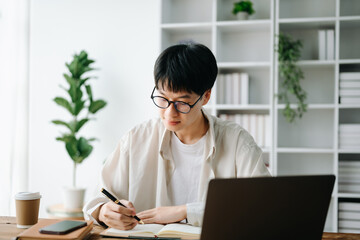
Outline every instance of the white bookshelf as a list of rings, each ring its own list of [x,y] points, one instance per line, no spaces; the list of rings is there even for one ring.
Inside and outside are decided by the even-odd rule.
[[[171,45],[184,41],[192,40],[204,44],[212,50],[218,61],[219,73],[224,74],[236,72],[244,72],[249,74],[249,104],[220,104],[217,100],[217,86],[214,87],[211,101],[206,107],[212,114],[217,115],[224,113],[231,114],[263,114],[272,115],[273,95],[273,52],[272,48],[274,40],[274,2],[266,0],[257,0],[253,1],[258,7],[255,14],[251,16],[249,20],[245,21],[238,21],[231,12],[234,0],[162,0],[161,37],[161,48],[162,50]],[[264,156],[266,162],[272,162],[273,151],[272,140],[271,145],[263,148]]]
[[[307,0],[303,1],[287,0],[275,0],[275,34],[282,32],[286,33],[297,39],[301,39],[303,43],[302,57],[298,64],[302,68],[305,78],[301,84],[308,94],[307,98],[308,110],[302,118],[291,124],[287,123],[281,112],[285,105],[275,100],[274,105],[275,109],[274,114],[274,153],[275,175],[320,174],[334,174],[339,178],[339,161],[350,156],[360,159],[360,149],[339,149],[339,123],[360,123],[360,104],[348,106],[339,103],[339,73],[349,71],[360,72],[360,49],[355,47],[356,43],[360,41],[360,1],[350,0]],[[338,191],[338,181],[337,179],[325,227],[326,231],[338,231],[338,203],[344,201],[360,201],[360,193],[342,193]],[[335,58],[330,60],[319,60],[318,31],[332,29],[335,35]],[[275,94],[279,85],[279,79],[277,55],[275,53],[274,83]]]
[[[226,74],[236,72],[244,72],[249,74],[249,104],[224,104],[219,102],[217,94],[217,84],[215,84],[211,101],[206,107],[213,115],[228,114],[263,114],[270,115],[271,135],[270,145],[263,148],[265,161],[269,162],[269,169],[273,175],[328,174],[339,175],[339,161],[346,159],[348,156],[360,158],[360,149],[339,149],[339,123],[360,123],[360,104],[339,104],[339,72],[360,72],[360,49],[358,45],[360,41],[360,0],[252,0],[256,13],[245,21],[239,21],[231,13],[234,0],[162,0],[161,37],[161,49],[182,41],[192,40],[208,46],[213,52],[218,60],[219,74]],[[307,93],[308,110],[301,119],[290,124],[286,121],[281,112],[285,105],[274,97],[278,90],[279,79],[277,55],[274,51],[274,45],[278,42],[276,37],[281,31],[303,41],[302,57],[298,64],[302,69],[305,77],[301,84]],[[360,193],[346,193],[338,192],[338,182],[336,182],[324,231],[338,231],[338,203],[344,201],[360,201]],[[324,29],[334,29],[335,42],[334,59],[326,60],[319,60],[318,31]]]

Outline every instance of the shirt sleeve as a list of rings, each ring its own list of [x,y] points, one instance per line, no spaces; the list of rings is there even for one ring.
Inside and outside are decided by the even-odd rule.
[[[128,199],[128,188],[129,190],[128,181],[128,152],[124,147],[124,140],[121,140],[111,155],[107,159],[103,167],[101,172],[100,183],[97,193],[91,200],[87,202],[83,208],[84,218],[87,220],[93,220],[95,223],[100,224],[98,219],[99,213],[99,207],[104,204],[110,201],[100,193],[101,188],[105,188],[107,190],[119,199]]]
[[[201,202],[197,202],[193,203],[190,203],[186,204],[187,210],[187,219],[188,223],[194,226],[202,226],[203,215],[204,213],[205,203]]]
[[[244,131],[239,135],[238,143],[236,147],[236,173],[237,177],[249,177],[272,176],[268,170],[263,160],[261,148],[257,145],[251,135],[248,132]]]

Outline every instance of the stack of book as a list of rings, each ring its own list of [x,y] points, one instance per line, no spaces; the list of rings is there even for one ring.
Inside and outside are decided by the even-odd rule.
[[[340,82],[339,83],[340,91],[339,89],[340,103],[343,104],[360,104],[360,72],[341,72],[339,78]]]
[[[339,223],[338,221],[339,228],[339,232],[346,233],[360,233],[360,203],[346,202],[340,202],[339,205]]]
[[[339,192],[350,193],[360,193],[360,158],[357,160],[351,160],[345,161],[343,160],[339,162]]]
[[[248,131],[253,137],[256,143],[261,147],[269,147],[271,144],[271,126],[270,117],[269,115],[261,114],[220,114],[219,116],[220,118],[225,120],[232,121],[238,124]]]
[[[335,41],[334,30],[332,29],[328,30],[319,30],[318,33],[319,60],[334,60],[334,59],[335,53],[334,55],[335,49]]]
[[[249,75],[246,73],[230,73],[228,74],[219,74],[217,82],[218,92],[217,90],[218,98],[218,103],[223,104],[236,104],[247,105],[249,102]]]
[[[339,127],[339,148],[342,149],[360,149],[360,124],[356,123],[352,123],[354,124],[340,124]]]

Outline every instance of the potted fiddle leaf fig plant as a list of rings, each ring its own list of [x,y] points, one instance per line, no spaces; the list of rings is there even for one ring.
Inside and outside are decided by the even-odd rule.
[[[239,20],[247,20],[249,16],[250,15],[251,15],[255,12],[253,8],[253,4],[251,1],[245,0],[240,0],[242,1],[235,2],[234,5],[232,12],[233,14],[237,16]]]
[[[59,86],[65,90],[67,97],[55,97],[54,102],[58,105],[66,110],[70,115],[70,121],[58,120],[53,120],[52,123],[63,126],[67,129],[67,132],[63,132],[56,140],[64,142],[66,150],[73,163],[73,172],[72,187],[64,187],[64,207],[67,209],[71,209],[82,208],[85,190],[84,188],[78,188],[76,184],[76,172],[77,166],[83,162],[91,153],[93,149],[91,142],[95,140],[95,138],[88,138],[83,136],[79,136],[79,131],[90,121],[95,119],[92,116],[105,107],[107,103],[101,99],[94,100],[92,90],[88,80],[95,77],[87,76],[83,76],[95,69],[90,66],[94,63],[94,60],[88,58],[88,55],[84,50],[79,53],[74,55],[71,63],[65,63],[69,73],[64,73],[63,75],[67,83],[67,87]]]

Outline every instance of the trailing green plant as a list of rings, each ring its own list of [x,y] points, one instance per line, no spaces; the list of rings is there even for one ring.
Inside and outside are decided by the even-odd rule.
[[[285,103],[285,107],[282,112],[288,122],[292,122],[298,117],[300,119],[307,110],[307,105],[305,102],[307,94],[301,86],[300,81],[302,79],[304,79],[304,74],[300,67],[297,66],[296,63],[299,59],[301,55],[302,42],[299,40],[294,40],[288,35],[281,33],[277,36],[279,41],[276,51],[278,52],[279,70],[281,82],[277,96],[279,100]],[[298,104],[296,109],[291,108],[290,97],[289,95],[294,95]]]
[[[68,87],[59,86],[66,91],[68,98],[60,97],[55,97],[54,102],[68,111],[71,115],[72,119],[68,122],[61,120],[53,120],[52,123],[66,127],[68,131],[66,133],[62,133],[61,136],[56,138],[56,140],[64,142],[67,152],[74,163],[73,174],[73,186],[76,187],[76,170],[77,164],[81,164],[91,153],[94,147],[89,143],[95,140],[95,138],[86,138],[82,136],[78,136],[79,132],[86,123],[95,119],[90,117],[106,106],[106,101],[99,99],[94,101],[91,87],[88,82],[92,77],[84,77],[84,74],[94,70],[90,65],[94,63],[94,60],[88,59],[88,55],[85,51],[81,51],[80,54],[74,54],[72,62],[69,64],[65,64],[70,74],[64,73],[63,75],[68,85]]]
[[[253,3],[250,1],[238,1],[240,2],[235,2],[234,5],[232,12],[235,16],[238,12],[246,12],[250,15],[251,15],[255,12],[253,8]]]

